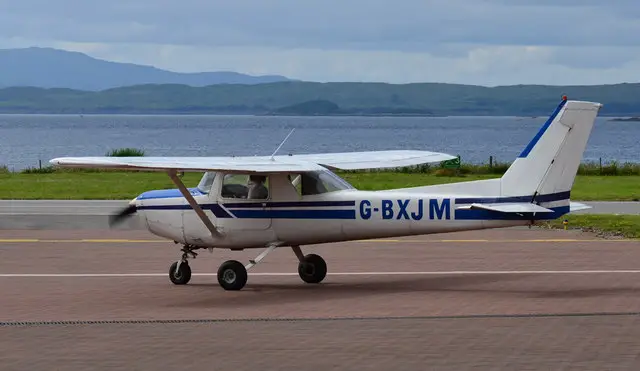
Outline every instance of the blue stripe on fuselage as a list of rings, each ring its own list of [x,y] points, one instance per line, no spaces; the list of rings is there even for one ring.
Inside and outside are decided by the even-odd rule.
[[[192,210],[191,206],[188,204],[185,205],[182,204],[178,205],[146,205],[137,207],[138,210]],[[226,211],[218,204],[214,203],[208,204],[201,204],[200,207],[204,210],[211,210],[216,218],[230,218],[233,216]]]
[[[352,201],[302,201],[280,202],[253,202],[231,203],[224,203],[223,205],[228,208],[260,208],[264,207],[273,208],[296,207],[327,207],[350,206],[355,206],[356,201],[350,200]]]
[[[238,218],[261,218],[284,219],[356,219],[356,214],[355,209],[346,209],[342,210],[338,209],[328,210],[327,209],[313,210],[305,209],[307,210],[229,210]]]
[[[356,209],[333,209],[334,207],[355,206],[357,201],[351,200],[345,201],[302,201],[280,202],[238,202],[222,204],[212,203],[205,203],[200,206],[205,210],[211,210],[217,218],[230,218],[234,217],[242,219],[268,218],[275,219],[356,219]],[[553,213],[523,213],[522,215],[485,210],[454,210],[454,218],[461,220],[541,220],[554,219],[569,212],[569,205],[560,207],[552,208]],[[508,197],[489,197],[455,198],[453,202],[457,205],[476,203],[492,203],[531,202],[534,196],[510,196]],[[144,192],[147,196],[140,199],[181,198],[181,194],[178,189]],[[534,198],[536,202],[569,201],[570,192],[561,192],[545,195],[538,195]],[[191,206],[186,204],[178,205],[149,205],[139,206],[139,210],[190,210]],[[288,207],[297,208],[290,210],[274,210],[274,208],[286,208]],[[196,189],[197,194],[203,194]],[[194,192],[194,188],[189,190]]]
[[[250,202],[244,202],[224,203],[223,205],[228,208],[260,208],[264,207],[271,208],[298,207],[327,207],[350,206],[355,206],[356,201],[352,200],[344,201],[288,201],[276,202],[272,201],[262,202],[258,201]],[[531,202],[533,197],[531,194],[526,196],[479,197],[461,198],[454,198],[456,204],[479,203],[496,203],[519,202]],[[168,189],[166,190],[155,190],[146,192],[137,197],[138,200],[153,199],[182,198],[181,192],[177,189]],[[548,202],[566,200],[570,198],[570,191],[541,195],[536,195],[535,202]],[[188,188],[193,196],[205,195],[196,188]],[[185,208],[189,208],[188,204]]]

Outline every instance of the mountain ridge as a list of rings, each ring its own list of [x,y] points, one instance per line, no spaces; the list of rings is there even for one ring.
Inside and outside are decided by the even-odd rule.
[[[189,73],[175,72],[161,69],[153,66],[130,63],[109,61],[92,57],[84,53],[45,47],[30,47],[15,49],[0,49],[0,87],[12,87],[67,88],[78,90],[97,91],[118,87],[148,84],[182,84],[197,87],[220,84],[257,84],[295,80],[279,75],[263,75],[257,76],[231,71],[197,72]]]
[[[253,76],[227,71],[190,73],[186,74],[162,70],[156,67],[100,60],[81,53],[48,48],[0,49],[0,113],[13,113],[194,114],[313,115],[393,115],[466,116],[546,116],[565,94],[571,99],[597,101],[605,105],[600,114],[608,116],[640,116],[640,83],[623,83],[599,85],[571,85],[565,86],[530,84],[494,86],[468,85],[456,83],[420,82],[401,84],[381,82],[314,82],[294,80],[280,75]],[[33,71],[26,76],[18,71]],[[100,80],[108,80],[109,84],[103,84]],[[39,59],[44,54],[47,58]]]
[[[25,113],[176,114],[329,115],[335,114],[366,115],[504,116],[533,116],[548,115],[564,95],[573,100],[585,100],[603,103],[602,116],[640,116],[640,83],[625,83],[608,85],[568,86],[520,85],[497,87],[486,87],[470,85],[422,83],[399,85],[372,83],[325,83],[292,81],[248,85],[236,84],[221,84],[199,87],[176,84],[150,84],[121,87],[99,91],[85,91],[70,89],[48,89],[32,87],[15,87],[0,89],[0,113]]]

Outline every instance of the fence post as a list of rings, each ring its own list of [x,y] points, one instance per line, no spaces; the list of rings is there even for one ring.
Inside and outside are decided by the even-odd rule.
[[[602,159],[603,158],[599,157],[599,175],[602,175]]]
[[[492,169],[493,167],[493,156],[491,155],[489,159],[489,169]]]

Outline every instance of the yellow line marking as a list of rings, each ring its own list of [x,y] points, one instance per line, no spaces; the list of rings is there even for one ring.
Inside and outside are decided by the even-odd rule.
[[[357,240],[352,242],[402,242],[402,240],[394,240],[380,239],[378,240]]]
[[[449,239],[445,240],[438,240],[441,242],[490,242],[490,240],[482,239],[468,239],[462,240]]]
[[[532,243],[536,242],[541,243],[589,242],[640,242],[638,239],[501,239],[492,240],[482,239],[452,239],[430,240],[411,240],[389,239],[374,239],[370,240],[359,240],[350,242],[366,243],[370,242],[377,243],[416,243],[420,244],[435,243]],[[0,243],[174,243],[171,241],[165,240],[143,239],[36,239],[17,238],[13,239],[0,239]]]
[[[0,239],[0,243],[64,243],[155,243],[165,243],[171,241],[159,240],[144,240],[122,239]]]
[[[82,239],[81,242],[98,243],[144,243],[163,242],[167,242],[169,241],[161,240],[147,240],[119,239]]]
[[[411,243],[504,243],[535,242],[543,242],[547,243],[552,242],[560,242],[558,243],[567,242],[640,242],[638,239],[497,239],[493,240],[481,239],[443,239],[439,240],[359,240],[354,242],[366,243],[367,242],[388,242]]]

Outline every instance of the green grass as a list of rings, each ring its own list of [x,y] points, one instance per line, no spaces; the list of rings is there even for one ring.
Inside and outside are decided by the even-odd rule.
[[[167,175],[161,172],[82,171],[71,170],[59,171],[51,171],[44,168],[22,173],[4,172],[0,171],[0,199],[130,199],[147,190],[176,188]],[[376,190],[486,179],[500,176],[495,174],[455,176],[441,176],[426,173],[376,172],[366,172],[358,173],[338,173],[360,190]],[[640,200],[640,176],[578,176],[572,191],[572,200]],[[202,173],[185,173],[183,180],[187,186],[196,186],[200,179]]]
[[[68,172],[40,173],[0,173],[0,198],[5,199],[130,199],[147,190],[175,188],[173,183],[166,174],[151,172],[93,172],[72,171]],[[196,186],[201,176],[201,173],[185,173],[183,180],[188,186]]]
[[[606,236],[613,236],[637,239],[640,238],[640,215],[587,215],[580,214],[576,215],[569,215],[563,218],[545,223],[541,225],[551,228],[564,228],[563,221],[565,218],[568,222],[567,228],[572,229],[579,229],[595,233]]]

